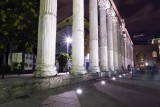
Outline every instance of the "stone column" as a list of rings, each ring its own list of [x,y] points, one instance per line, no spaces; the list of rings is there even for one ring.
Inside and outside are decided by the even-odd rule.
[[[108,55],[108,59],[109,63],[108,62],[109,68],[108,66],[109,70],[110,71],[114,71],[114,57],[113,44],[113,39],[112,28],[113,30],[112,23],[111,10],[112,9],[107,9],[107,29],[108,35],[107,33],[108,37],[108,51],[109,51]]]
[[[159,51],[158,54],[159,52],[158,57],[160,57],[160,40],[158,40],[158,47]]]
[[[97,0],[89,0],[89,10],[90,14],[89,19],[90,22],[89,23],[90,35],[89,39],[89,43],[90,49],[89,47],[90,51],[89,62],[90,63],[89,67],[89,71],[92,72],[100,72],[99,65],[99,61],[98,46],[98,17],[97,4]]]
[[[132,59],[133,52],[133,48],[132,41],[130,41],[130,46],[129,44],[130,48],[130,65],[133,66],[132,61],[133,57]]]
[[[125,56],[124,58],[125,54],[125,41],[123,35],[121,35],[122,39],[122,50],[121,48],[122,52],[122,65],[121,66],[125,67]]]
[[[130,66],[131,64],[131,44],[129,40],[128,47],[128,60]]]
[[[130,40],[129,47],[129,64],[132,65],[131,61],[132,57],[131,56],[132,52],[131,54],[131,42]]]
[[[118,24],[118,29],[119,31],[117,39],[118,45],[118,65],[121,70],[120,56],[121,56],[121,45],[120,44],[121,40],[120,42],[121,36],[121,31],[119,23]]]
[[[127,38],[126,35],[124,40],[125,42],[124,43],[125,53],[124,57],[125,61],[125,67],[126,69],[128,64],[127,57],[128,57],[127,54]]]
[[[133,49],[133,44],[131,44],[131,65],[134,66],[134,59],[133,52],[134,54]]]
[[[129,65],[130,62],[129,62],[129,40],[127,40],[126,46],[127,48],[126,48],[126,51],[127,51],[127,67]],[[127,38],[128,39],[128,38]]]
[[[118,38],[117,40],[118,36],[118,18],[115,16],[112,17],[113,27],[113,42],[114,40],[113,45],[114,49],[113,47],[114,53],[114,66],[115,70],[119,71],[117,70],[119,70],[118,61]]]
[[[38,49],[37,60],[36,71],[34,72],[34,76],[37,77],[44,77],[56,75],[57,73],[55,65],[55,54],[56,38],[56,34],[57,14],[57,0],[40,0],[40,14],[39,19],[38,36]]]
[[[82,74],[86,73],[86,71],[84,67],[84,0],[73,0],[73,18],[72,33],[72,68],[71,73],[74,74]]]
[[[107,8],[105,4],[106,4],[106,0],[99,0],[98,5],[99,3],[100,18],[100,70],[103,71],[108,71],[108,51],[107,47],[108,49],[107,42],[107,36],[106,21],[106,8]]]

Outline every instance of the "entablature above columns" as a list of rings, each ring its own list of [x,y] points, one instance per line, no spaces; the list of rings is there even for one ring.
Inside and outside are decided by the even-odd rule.
[[[109,1],[110,0],[98,0],[98,5],[100,9],[106,9],[111,7],[111,5]]]

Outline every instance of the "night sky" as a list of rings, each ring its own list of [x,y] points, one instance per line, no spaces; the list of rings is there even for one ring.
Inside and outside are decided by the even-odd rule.
[[[160,0],[113,0],[115,3],[118,9],[120,14],[125,21],[127,29],[128,29],[129,33],[132,37],[132,39],[134,42],[134,44],[147,44],[149,39],[160,37]]]

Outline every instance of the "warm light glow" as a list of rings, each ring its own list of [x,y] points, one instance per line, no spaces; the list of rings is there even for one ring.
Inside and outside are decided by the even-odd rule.
[[[106,82],[105,81],[101,81],[101,84],[104,85],[105,85]]]
[[[124,77],[126,74],[123,74]]]
[[[82,89],[77,89],[76,92],[78,94],[82,94],[83,90],[82,92]]]
[[[69,37],[66,38],[66,43],[71,43],[72,41],[73,40]]]
[[[148,65],[147,61],[145,65],[148,66]]]
[[[157,57],[157,52],[155,51],[152,52],[152,57]]]
[[[114,77],[112,77],[112,80],[116,80],[116,78]]]
[[[88,53],[86,58],[89,59],[89,53]]]
[[[66,73],[58,73],[58,75],[65,75],[70,73],[68,72],[64,72]]]

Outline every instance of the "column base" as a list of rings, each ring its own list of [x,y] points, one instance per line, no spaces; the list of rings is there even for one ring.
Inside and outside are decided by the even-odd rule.
[[[109,71],[114,71],[114,67],[113,66],[109,68]]]
[[[91,66],[93,67],[89,67],[89,72],[96,73],[96,72],[100,72],[100,68],[97,66]]]
[[[49,66],[41,65],[37,65],[36,70],[33,74],[34,77],[46,77],[53,76],[57,75],[56,67],[54,66]]]
[[[118,71],[116,69],[114,72],[114,75],[118,74]]]
[[[108,71],[108,77],[111,77],[112,76],[112,72],[110,71]]]
[[[74,67],[74,65],[71,69],[71,74],[75,75],[82,74],[86,74],[87,72],[84,67]]]
[[[118,71],[119,69],[119,67],[115,67],[114,71],[115,70]]]
[[[101,72],[105,72],[108,71],[108,67],[106,66],[101,66],[100,69]]]

